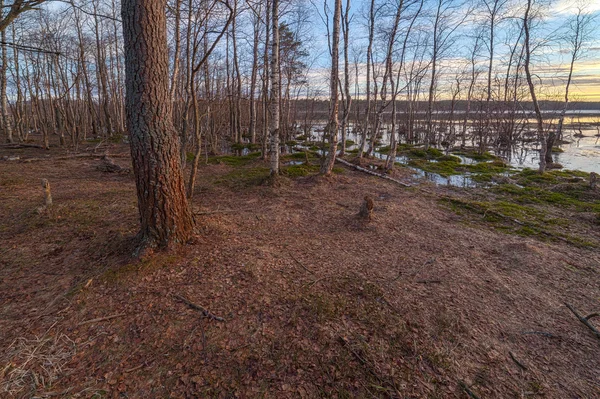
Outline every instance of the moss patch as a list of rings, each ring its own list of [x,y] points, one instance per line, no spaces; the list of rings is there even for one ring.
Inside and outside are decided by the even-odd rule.
[[[458,151],[453,151],[452,153],[456,155],[460,155],[464,157],[472,159],[480,162],[484,161],[499,160],[500,158],[488,152],[480,153],[474,150],[462,150]]]
[[[455,198],[453,199],[445,198],[440,200],[447,205],[458,214],[466,215],[470,213],[481,215],[480,221],[485,223],[498,230],[508,233],[524,236],[533,236],[542,240],[563,241],[579,247],[598,247],[598,243],[570,234],[561,231],[559,227],[568,225],[570,221],[550,215],[542,210],[505,201],[474,201]]]
[[[261,156],[261,152],[254,152],[244,156],[234,156],[230,155],[218,156],[209,157],[208,163],[213,164],[223,164],[231,166],[242,166],[247,165],[255,161]]]

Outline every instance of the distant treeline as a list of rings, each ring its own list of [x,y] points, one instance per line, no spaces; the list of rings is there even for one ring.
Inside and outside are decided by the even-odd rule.
[[[329,100],[319,100],[301,99],[296,101],[296,106],[299,113],[303,113],[306,111],[320,114],[329,112]],[[578,111],[588,111],[584,114],[590,116],[590,111],[598,111],[591,113],[600,115],[600,102],[579,102],[575,101],[569,103],[568,113],[572,114]],[[556,111],[558,114],[564,107],[564,101],[539,101],[541,111],[549,112]],[[451,100],[439,100],[434,103],[434,112],[451,112],[453,104]],[[456,100],[454,103],[454,111],[459,113],[467,110],[467,100]],[[484,111],[486,107],[485,101],[472,101],[470,112]],[[353,112],[355,113],[358,107],[359,112],[364,112],[367,106],[366,100],[353,100]],[[427,110],[427,101],[418,101],[412,104],[412,108],[424,112]],[[533,104],[527,101],[521,101],[520,104],[523,110],[532,112],[534,111]],[[397,109],[401,114],[403,109],[408,109],[409,105],[407,101],[397,101]],[[490,109],[500,110],[505,108],[503,102],[492,102]],[[391,105],[386,108],[391,111]]]

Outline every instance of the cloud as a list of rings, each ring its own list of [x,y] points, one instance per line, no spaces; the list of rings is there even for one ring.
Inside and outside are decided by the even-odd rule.
[[[584,9],[586,14],[591,14],[600,11],[600,1],[596,0],[558,0],[553,6],[551,11],[551,15],[561,14],[562,15],[572,15],[577,14],[579,8]]]

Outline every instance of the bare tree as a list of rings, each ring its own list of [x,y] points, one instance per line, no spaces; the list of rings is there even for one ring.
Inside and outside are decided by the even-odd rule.
[[[279,0],[272,0],[272,25],[271,23],[272,35],[271,62],[270,81],[271,79],[270,102],[270,170],[271,176],[276,176],[279,174],[280,134],[280,76],[279,53]]]
[[[588,33],[588,28],[592,19],[591,14],[586,14],[582,8],[578,8],[576,14],[569,23],[570,27],[570,36],[568,39],[570,54],[569,72],[565,85],[564,104],[560,114],[556,130],[550,130],[547,139],[545,157],[546,164],[553,164],[552,151],[556,138],[561,139],[565,115],[569,105],[569,91],[572,80],[574,67],[575,63],[581,55],[583,43]]]
[[[341,0],[335,0],[333,22],[333,28],[331,40],[331,58],[332,62],[330,76],[330,107],[329,120],[326,131],[329,138],[329,147],[327,155],[323,159],[321,164],[320,173],[324,175],[329,175],[332,171],[336,156],[338,140],[339,118],[339,44],[340,35]]]
[[[350,19],[349,15],[350,11],[350,0],[347,0],[342,21],[342,28],[344,40],[344,47],[343,51],[344,57],[344,89],[343,93],[344,97],[344,105],[341,128],[342,135],[341,140],[341,147],[340,156],[344,156],[346,148],[347,132],[349,117],[351,111],[352,99],[350,91],[350,77],[349,54],[349,49]]]
[[[546,157],[545,159],[547,141],[544,135],[544,131],[543,118],[537,98],[534,85],[530,66],[531,56],[531,19],[531,11],[533,0],[527,0],[527,4],[523,20],[523,27],[525,36],[524,41],[525,55],[524,66],[529,90],[535,113],[538,138],[541,144],[539,167],[539,172],[544,174],[546,167]]]

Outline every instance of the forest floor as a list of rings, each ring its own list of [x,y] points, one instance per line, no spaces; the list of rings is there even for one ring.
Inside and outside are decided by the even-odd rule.
[[[582,315],[600,311],[600,224],[596,207],[600,198],[587,191],[587,206],[552,196],[545,202],[516,191],[521,185],[499,190],[441,188],[425,184],[409,188],[341,166],[328,179],[313,175],[313,167],[288,166],[280,186],[261,185],[268,168],[256,158],[217,157],[201,167],[193,206],[198,227],[193,243],[139,260],[131,258],[138,222],[133,175],[98,172],[99,156],[71,157],[63,150],[19,149],[0,149],[0,156],[19,155],[20,160],[0,160],[0,397],[185,398],[225,397],[312,398],[322,397],[451,398],[600,398],[600,341],[564,304],[569,303]],[[356,215],[365,194],[375,198],[374,220],[365,223]],[[41,177],[50,180],[54,205],[44,211]],[[109,150],[118,164],[129,166],[127,146],[115,145]],[[572,183],[556,182],[562,175],[551,175],[557,193],[565,193]],[[211,318],[189,307],[181,298],[209,310]],[[410,181],[410,171],[398,167],[394,177]]]

